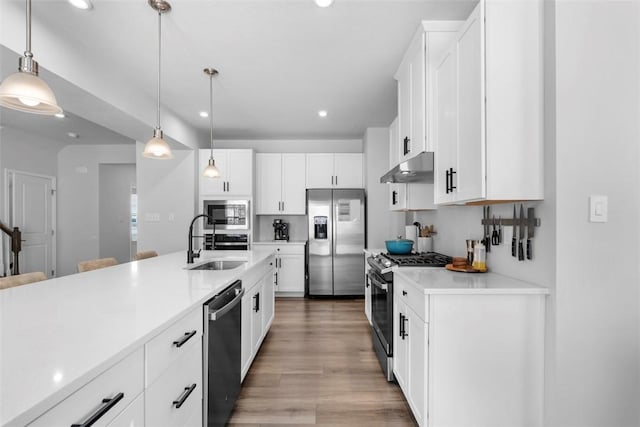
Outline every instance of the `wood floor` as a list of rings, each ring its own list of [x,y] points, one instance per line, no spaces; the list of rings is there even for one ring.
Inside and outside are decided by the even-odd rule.
[[[370,328],[365,316],[363,300],[277,299],[275,320],[246,378],[229,425],[248,426],[269,425],[415,426],[415,422],[398,386],[386,381],[371,347]]]

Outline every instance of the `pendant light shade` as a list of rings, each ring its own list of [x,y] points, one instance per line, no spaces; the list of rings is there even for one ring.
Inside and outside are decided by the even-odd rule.
[[[163,137],[163,132],[161,128],[160,121],[161,70],[161,30],[162,14],[170,11],[171,7],[169,3],[163,0],[149,0],[149,4],[158,14],[158,68],[157,91],[157,123],[153,133],[153,137],[146,143],[142,155],[147,158],[167,160],[166,159],[173,159],[173,155],[169,146]]]
[[[63,112],[61,108],[57,105],[56,99],[48,84],[38,77],[38,63],[34,60],[31,51],[31,0],[26,0],[26,49],[23,56],[19,60],[18,72],[10,75],[1,82],[0,87],[0,105],[20,111],[37,114],[50,115]]]
[[[218,71],[212,68],[207,68],[202,71],[209,76],[210,90],[210,109],[209,113],[210,121],[210,156],[207,167],[204,169],[203,174],[206,177],[212,178],[216,178],[220,176],[220,171],[215,165],[215,161],[213,157],[213,90],[212,81],[214,76],[218,74]]]

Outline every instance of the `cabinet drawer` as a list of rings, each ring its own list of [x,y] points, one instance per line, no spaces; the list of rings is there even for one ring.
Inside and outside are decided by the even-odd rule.
[[[288,244],[290,245],[281,245],[277,246],[278,252],[280,254],[287,255],[291,254],[292,255],[303,255],[304,253],[304,245],[292,244]]]
[[[403,280],[399,280],[394,283],[394,289],[395,297],[411,308],[424,322],[428,322],[428,304],[426,304],[427,296],[411,285]]]
[[[145,345],[146,351],[146,387],[149,387],[168,366],[194,345],[195,341],[201,343],[202,338],[203,320],[202,308],[199,307],[176,322],[152,339]]]
[[[69,426],[86,422],[91,417],[99,412],[108,408],[93,425],[98,426],[106,426],[143,391],[144,371],[143,349],[140,348],[88,383],[37,419],[28,426],[43,427]],[[106,399],[113,399],[112,404],[102,401]],[[121,398],[117,400],[121,393]]]
[[[107,426],[109,427],[145,427],[144,418],[144,395],[142,393]]]
[[[202,366],[201,341],[196,345],[192,345],[160,375],[158,379],[145,392],[146,425],[157,427],[177,427],[186,425],[194,414],[202,413]],[[188,389],[193,389],[190,394]],[[181,407],[177,407],[181,401]]]

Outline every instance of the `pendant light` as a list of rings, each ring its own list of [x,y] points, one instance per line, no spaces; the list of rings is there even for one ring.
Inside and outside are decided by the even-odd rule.
[[[31,51],[31,0],[26,0],[26,49],[23,56],[19,59],[18,72],[10,75],[0,84],[0,105],[20,111],[37,114],[48,115],[53,115],[57,113],[61,113],[62,109],[58,106],[54,93],[46,83],[38,77],[38,63],[33,59],[33,55]]]
[[[163,138],[163,132],[161,129],[160,121],[161,67],[161,30],[162,14],[171,11],[171,5],[167,2],[163,0],[148,0],[149,5],[158,12],[158,69],[157,92],[157,123],[153,133],[153,137],[146,143],[143,153],[144,157],[155,159],[173,159],[170,147]]]
[[[213,88],[212,83],[213,77],[217,75],[218,71],[212,68],[207,68],[202,71],[209,76],[210,84],[210,109],[209,113],[210,121],[210,156],[208,164],[203,173],[204,177],[215,178],[220,177],[220,173],[218,169],[215,165],[215,162],[213,156]]]

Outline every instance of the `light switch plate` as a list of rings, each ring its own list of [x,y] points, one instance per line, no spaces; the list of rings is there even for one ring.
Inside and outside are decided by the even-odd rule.
[[[608,197],[604,195],[591,195],[589,198],[589,222],[599,222],[603,223],[608,221]]]

